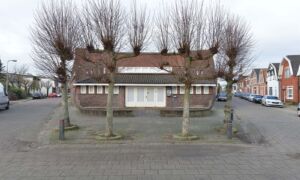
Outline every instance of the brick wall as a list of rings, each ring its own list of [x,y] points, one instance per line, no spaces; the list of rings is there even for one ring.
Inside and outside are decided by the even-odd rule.
[[[74,87],[73,99],[76,105],[80,105],[82,107],[89,107],[106,108],[107,95],[106,93],[105,95],[103,90],[103,94],[96,94],[96,87],[95,89],[95,93],[93,94],[81,94],[80,91],[80,87]],[[215,98],[215,94],[216,88],[214,87],[209,87],[209,94],[195,94],[196,91],[194,87],[194,94],[190,94],[190,107],[209,108],[212,104]],[[166,99],[166,108],[178,107],[182,107],[183,103],[183,94],[179,94],[179,86],[176,95],[167,96]],[[125,108],[125,88],[126,87],[123,86],[119,87],[119,94],[114,94],[113,97],[113,107],[118,108]],[[203,93],[203,88],[202,91]]]
[[[290,102],[297,103],[299,102],[298,97],[299,99],[298,86],[298,77],[297,77],[294,75],[289,78],[286,78],[285,75],[284,70],[289,67],[289,63],[285,60],[282,60],[284,61],[280,64],[283,66],[282,79],[281,77],[280,88],[281,100],[285,102]],[[293,88],[293,99],[288,99],[286,98],[287,88],[288,86],[292,86]]]

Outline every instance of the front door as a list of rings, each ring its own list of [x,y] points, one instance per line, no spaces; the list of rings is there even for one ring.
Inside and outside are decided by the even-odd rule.
[[[126,101],[126,107],[165,107],[166,96],[165,87],[126,87],[126,93],[125,97]]]

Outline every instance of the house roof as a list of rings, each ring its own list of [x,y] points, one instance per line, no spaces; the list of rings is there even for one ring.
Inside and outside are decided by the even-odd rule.
[[[132,74],[118,73],[120,74],[116,74],[115,81],[116,84],[183,84],[178,81],[179,80],[173,76],[175,75],[167,74],[138,74],[136,73]],[[104,79],[99,81],[98,79],[98,81],[92,78],[76,81],[77,84],[89,84],[104,83],[108,83]],[[193,83],[196,84],[216,84],[216,80],[197,80]]]
[[[275,67],[276,73],[278,73],[279,69],[280,63],[270,63]]]
[[[110,62],[104,62],[108,59],[104,53],[98,52],[89,52],[84,49],[76,49],[76,54],[72,74],[72,81],[77,82],[91,80],[96,73],[99,76],[104,76],[107,66]],[[116,55],[119,57],[127,57],[117,61],[117,67],[161,67],[162,65],[166,67],[172,67],[173,71],[182,70],[185,65],[185,60],[182,56],[175,54],[162,55],[159,53],[142,53],[138,56],[130,57],[129,53],[121,53]],[[169,76],[163,75],[154,73],[156,74],[142,74],[128,75],[130,74],[117,75],[118,81],[124,83],[128,81],[132,83],[137,82],[142,82],[147,83],[148,79],[153,83],[177,83],[177,81],[173,79]],[[200,75],[196,74],[203,79],[213,79],[215,84],[215,75],[214,62],[212,57],[204,60],[191,61],[191,67],[196,68],[195,73],[199,69]],[[200,51],[199,54],[193,54],[193,56],[199,55],[206,56],[208,53],[208,51]],[[101,78],[104,79],[105,77]],[[129,78],[130,80],[126,79]]]
[[[290,62],[292,67],[291,66],[292,72],[293,73],[291,74],[296,75],[300,64],[300,55],[289,55],[287,56],[286,56]]]

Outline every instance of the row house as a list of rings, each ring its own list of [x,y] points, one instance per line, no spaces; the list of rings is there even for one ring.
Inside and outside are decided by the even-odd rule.
[[[300,61],[300,55],[289,55],[285,57],[284,57],[280,64],[279,69],[278,75],[280,87],[280,98],[283,102],[298,103],[300,102],[299,97],[299,84],[300,86],[299,79],[300,73],[299,69]]]
[[[265,95],[267,94],[267,84],[266,79],[267,73],[267,69],[263,68],[258,69],[257,67],[257,69],[253,69],[249,77],[249,83],[250,93],[254,94]]]
[[[247,76],[241,76],[238,81],[237,84],[237,91],[240,92],[244,92],[249,93],[250,91],[250,87],[249,83],[250,85],[249,77]]]
[[[270,95],[280,97],[280,92],[279,94],[280,89],[279,84],[278,74],[280,63],[270,63],[268,67],[267,74],[267,94]]]

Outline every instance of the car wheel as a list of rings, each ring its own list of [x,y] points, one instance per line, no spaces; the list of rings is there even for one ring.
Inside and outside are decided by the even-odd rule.
[[[8,102],[6,107],[5,108],[7,111],[9,108],[9,102]]]

